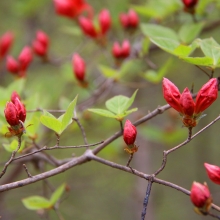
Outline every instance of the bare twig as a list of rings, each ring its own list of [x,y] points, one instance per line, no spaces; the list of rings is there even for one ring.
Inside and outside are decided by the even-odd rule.
[[[143,208],[141,216],[141,220],[144,220],[145,219],[147,207],[151,191],[152,184],[153,184],[154,175],[152,175],[149,180],[148,183],[147,189],[146,191],[146,195],[144,199],[143,206]]]
[[[0,178],[4,175],[7,169],[7,168],[14,159],[15,156],[19,149],[20,149],[21,145],[21,136],[18,136],[18,146],[16,150],[12,152],[12,154],[10,158],[6,163],[0,175]]]
[[[31,177],[32,179],[32,176],[28,170],[28,169],[24,163],[23,166],[25,170],[25,171],[30,179]]]
[[[71,119],[74,120],[76,122],[81,131],[84,141],[85,145],[88,145],[88,143],[86,135],[84,128],[77,117],[76,113],[74,110],[74,115],[75,117]]]
[[[131,153],[128,161],[126,165],[128,168],[130,164],[130,163],[133,158],[133,153]]]
[[[48,150],[61,149],[79,148],[83,148],[84,147],[88,148],[89,147],[98,145],[104,142],[105,141],[101,141],[93,144],[84,145],[74,146],[59,146],[49,147],[45,146],[41,148],[40,149],[24,155],[14,158],[13,160],[18,160],[25,157],[38,153],[44,151]]]

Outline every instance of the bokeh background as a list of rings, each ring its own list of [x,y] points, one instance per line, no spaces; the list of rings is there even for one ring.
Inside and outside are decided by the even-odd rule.
[[[172,64],[166,72],[166,77],[173,81],[181,91],[186,87],[190,88],[194,83],[194,90],[198,91],[208,79],[204,73],[193,65],[187,63],[153,46],[145,55],[138,58],[135,54],[140,50],[140,44],[145,38],[140,29],[131,35],[123,31],[118,19],[119,14],[135,6],[142,6],[142,11],[138,8],[141,23],[157,23],[178,31],[182,24],[193,21],[191,16],[183,11],[183,6],[180,0],[167,0],[165,4],[176,4],[175,9],[163,16],[158,11],[156,15],[150,16],[146,11],[150,5],[157,5],[157,10],[162,10],[164,6],[164,1],[158,0],[147,1],[139,0],[104,0],[88,0],[97,14],[102,8],[108,8],[112,18],[112,28],[108,35],[109,41],[106,48],[101,48],[90,39],[83,36],[75,21],[56,15],[52,0],[18,0],[0,1],[0,35],[9,30],[15,34],[15,41],[10,52],[15,58],[25,45],[30,45],[35,36],[37,30],[43,30],[50,38],[50,46],[49,53],[54,64],[45,64],[36,56],[32,62],[21,90],[22,98],[28,106],[28,100],[36,99],[29,110],[38,108],[49,109],[63,109],[78,93],[79,97],[78,103],[82,103],[90,97],[93,91],[97,89],[97,82],[104,78],[98,67],[101,64],[114,68],[114,60],[111,55],[112,43],[116,40],[121,41],[127,37],[132,44],[132,53],[125,68],[125,73],[121,79],[113,84],[108,90],[92,107],[104,108],[104,104],[107,99],[119,94],[130,97],[136,89],[139,89],[134,105],[140,109],[128,117],[133,122],[158,107],[167,104],[163,98],[160,79],[157,83],[150,82],[145,76],[148,70],[159,70],[168,59],[172,58]],[[55,189],[64,182],[70,186],[70,192],[64,194],[59,209],[65,219],[86,220],[129,220],[140,219],[143,201],[147,186],[147,181],[132,175],[92,161],[69,170],[47,180]],[[193,181],[208,182],[215,204],[220,204],[220,187],[214,184],[208,179],[203,164],[205,162],[216,165],[220,165],[219,156],[219,121],[185,146],[169,155],[166,168],[158,177],[179,185],[189,190]],[[183,128],[177,113],[173,110],[169,110],[138,127],[138,133],[137,142],[140,147],[132,162],[132,167],[145,173],[152,173],[159,168],[162,162],[162,151],[171,148],[185,140],[188,134],[187,128]],[[189,197],[178,191],[155,183],[153,185],[146,216],[148,220],[176,219],[181,220],[191,219],[195,220],[212,218],[197,215],[194,211]],[[21,202],[22,198],[34,195],[51,195],[50,189],[45,182],[38,182],[31,185],[6,192],[0,194],[0,215],[4,220],[45,219],[58,219],[57,215],[52,210],[48,212],[47,216],[41,217],[41,212],[28,211]],[[119,124],[116,120],[105,118],[87,111],[86,106],[78,110],[78,115],[85,129],[89,143],[106,139],[120,129]],[[73,52],[78,52],[85,60],[87,64],[87,78],[90,85],[89,90],[79,87],[73,75],[71,61]],[[123,139],[119,138],[104,149],[99,155],[104,158],[125,165],[129,156],[123,149],[124,145]],[[206,25],[220,18],[219,1],[199,0],[206,5],[202,14],[198,14],[198,19],[204,21]],[[83,138],[77,126],[74,122],[61,137],[61,145],[75,145],[83,144]],[[2,184],[26,178],[26,174],[23,169],[21,163],[13,163],[0,182]],[[10,94],[5,94],[9,86],[17,81],[6,69],[4,61],[1,66],[0,75],[1,96],[10,98]],[[39,125],[37,143],[41,146],[54,146],[56,142],[56,136],[42,125]],[[207,116],[203,118],[193,132],[197,132],[219,115],[220,110],[219,99],[206,112]],[[60,159],[82,154],[84,149],[70,150],[57,150],[49,153]],[[198,36],[202,39],[212,37],[220,44],[220,25],[202,33]],[[32,175],[42,172],[40,164],[30,161],[25,163]],[[0,152],[1,166],[11,156],[2,146]],[[7,124],[3,117],[3,113],[5,102],[1,104],[1,127]],[[9,143],[14,138],[7,140],[2,133],[0,144]],[[46,163],[42,166],[45,171],[54,168]],[[219,69],[215,69],[215,77],[219,76]],[[201,51],[197,50],[194,54],[201,56]],[[35,114],[39,117],[41,113],[28,113]]]

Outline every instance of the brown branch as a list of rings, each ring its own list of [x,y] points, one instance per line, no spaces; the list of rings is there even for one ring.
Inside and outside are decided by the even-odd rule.
[[[25,171],[30,179],[31,177],[32,179],[32,176],[28,170],[28,169],[24,163],[23,166],[25,170]]]

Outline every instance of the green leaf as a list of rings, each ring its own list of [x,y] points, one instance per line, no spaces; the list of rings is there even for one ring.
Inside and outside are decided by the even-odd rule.
[[[117,70],[111,68],[103,65],[99,65],[98,67],[101,72],[105,77],[110,78],[114,78],[117,74]]]
[[[62,122],[61,122],[48,112],[46,111],[44,111],[44,116],[43,114],[40,118],[41,123],[47,127],[54,131],[58,134],[60,135],[61,133],[62,126]],[[49,116],[50,115],[52,116]]]
[[[52,206],[51,202],[47,199],[43,197],[39,196],[33,196],[29,197],[22,199],[22,201],[25,207],[30,210],[34,210],[47,209],[51,207]]]
[[[175,49],[181,44],[177,41],[172,39],[161,37],[152,37],[151,39],[150,37],[151,42],[152,42],[162,49],[169,53],[174,54]]]
[[[123,112],[127,110],[133,103],[137,93],[138,89],[132,94],[134,95],[130,96],[132,97],[128,99],[126,103],[123,103],[125,104],[121,106],[121,111]]]
[[[50,199],[50,203],[53,205],[55,205],[55,203],[59,200],[63,193],[65,189],[66,184],[65,183],[63,184],[58,188],[56,190],[52,195]]]
[[[116,115],[111,112],[107,110],[101,109],[88,109],[88,111],[98,114],[102,116],[112,118],[116,118]]]
[[[216,66],[219,61],[220,57],[220,45],[212,38],[208,38],[210,39],[205,39],[200,41],[200,45],[201,49],[205,55],[205,56],[213,59],[213,66]]]
[[[187,45],[180,44],[173,52],[173,54],[179,57],[186,57],[190,55],[195,49],[196,47],[194,45],[190,46],[192,45],[187,46]]]
[[[130,98],[121,95],[117,95],[119,96],[116,96],[106,101],[106,103],[105,103],[108,110],[109,110],[117,115],[119,115],[123,113],[124,105],[125,107],[127,103],[129,99]]]
[[[17,151],[18,146],[18,141],[17,140],[13,140],[10,144],[3,144],[3,148],[4,147],[6,151],[11,152],[15,151],[16,149]],[[20,149],[19,148],[18,152],[20,152],[24,149],[25,145],[25,141],[22,141]]]
[[[38,130],[40,123],[40,119],[38,115],[41,113],[35,113],[26,123],[27,125],[31,125],[29,126],[28,126],[26,130],[27,130],[27,133],[29,137],[33,137],[34,138],[38,132]]]
[[[77,95],[76,97],[69,105],[67,109],[62,118],[61,124],[62,122],[61,133],[62,133],[72,121],[74,109],[76,105],[77,99]]]
[[[204,66],[212,67],[213,65],[213,59],[208,57],[181,57],[181,59],[187,62],[195,65]]]
[[[171,68],[173,63],[173,59],[171,58],[169,59],[168,59],[164,65],[160,68],[158,72],[157,72],[153,70],[151,70],[147,71],[145,75],[144,76],[147,80],[153,83],[157,83],[161,82],[162,79],[170,69]]]
[[[171,39],[177,41],[178,41],[178,37],[177,35],[172,29],[158,25],[152,24],[141,24],[141,29],[144,34],[145,35],[151,38],[159,37]]]
[[[187,23],[183,25],[180,29],[178,34],[180,39],[183,43],[189,44],[190,43],[199,35],[202,30],[204,26],[204,23],[202,22],[198,23]]]

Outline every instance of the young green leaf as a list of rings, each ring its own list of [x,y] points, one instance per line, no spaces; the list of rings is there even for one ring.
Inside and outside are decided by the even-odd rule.
[[[198,23],[187,23],[183,25],[180,29],[178,34],[181,41],[182,42],[186,44],[188,44],[192,42],[200,33],[202,30],[204,26],[204,23],[202,22]]]
[[[98,67],[101,73],[108,78],[115,78],[113,77],[117,76],[117,70],[111,68],[103,65],[99,65]]]
[[[77,96],[69,105],[66,111],[61,119],[62,119],[61,122],[62,124],[61,129],[61,133],[63,132],[72,121],[74,109],[76,105],[77,100]],[[60,118],[57,119],[60,120]]]
[[[212,67],[213,65],[213,59],[209,57],[182,57],[180,58],[187,62],[195,65],[204,66]]]
[[[22,199],[22,201],[25,207],[30,210],[34,210],[47,209],[51,208],[52,205],[50,201],[47,199],[43,197],[39,196],[33,196],[29,197]]]
[[[56,192],[53,192],[52,196],[51,194],[50,202],[52,205],[56,205],[54,204],[59,200],[63,193],[65,189],[66,185],[65,183],[63,184],[54,191]]]
[[[47,127],[54,131],[58,134],[60,135],[61,134],[62,122],[61,122],[53,116],[53,115],[46,111],[44,111],[44,116],[43,114],[40,118],[41,123]]]
[[[3,148],[4,147],[6,151],[11,152],[15,151],[16,149],[17,151],[18,146],[18,142],[15,138],[10,144],[3,144]],[[20,152],[24,149],[25,145],[25,141],[22,141],[20,148],[18,151],[19,152]]]
[[[88,111],[98,114],[102,116],[112,118],[116,118],[116,115],[109,111],[104,109],[88,109]]]
[[[128,109],[133,103],[136,96],[138,90],[136,90],[133,94],[127,101],[128,102],[123,103],[125,104],[121,106],[121,111],[123,112],[127,110],[128,110]]]

